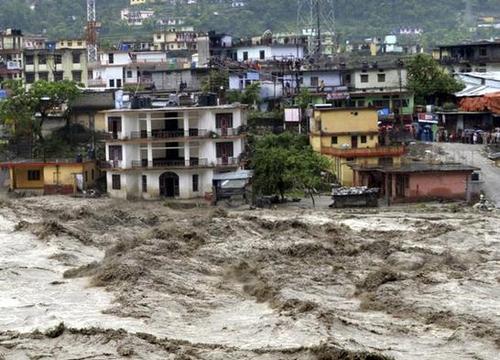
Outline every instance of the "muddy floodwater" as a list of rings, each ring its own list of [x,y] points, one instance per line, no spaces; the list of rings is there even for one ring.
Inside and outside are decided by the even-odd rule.
[[[497,359],[500,350],[500,214],[482,213],[457,205],[421,205],[375,210],[283,209],[271,210],[171,209],[160,203],[126,203],[107,199],[85,200],[61,197],[0,200],[0,359],[289,359]]]

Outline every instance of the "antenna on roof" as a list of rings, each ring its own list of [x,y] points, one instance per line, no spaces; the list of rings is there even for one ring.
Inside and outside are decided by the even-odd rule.
[[[87,0],[87,18],[86,37],[88,57],[88,62],[93,63],[97,62],[97,32],[96,9],[96,0]]]

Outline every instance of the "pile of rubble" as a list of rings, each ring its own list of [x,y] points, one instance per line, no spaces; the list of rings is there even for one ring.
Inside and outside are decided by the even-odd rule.
[[[361,187],[345,187],[333,188],[332,191],[332,195],[335,196],[348,196],[357,195],[374,194],[378,194],[379,190],[378,188],[369,188],[365,186]]]

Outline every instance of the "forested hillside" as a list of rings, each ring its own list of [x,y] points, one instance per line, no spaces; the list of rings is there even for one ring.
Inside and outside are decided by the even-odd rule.
[[[466,0],[336,0],[336,11],[337,31],[341,39],[356,37],[380,36],[400,27],[422,27],[426,33],[424,40],[431,43],[447,43],[473,37],[490,37],[496,35],[492,30],[481,33],[471,33],[468,29],[468,25],[474,26],[479,15],[500,15],[500,0],[470,0],[472,18],[466,17]],[[214,30],[232,33],[240,36],[257,35],[268,29],[275,31],[296,31],[296,0],[247,0],[247,6],[240,8],[231,8],[231,1],[209,0],[198,0],[198,5],[184,5],[181,0],[174,7],[158,0],[154,3],[142,6],[156,10],[158,18],[166,16],[185,17],[187,24],[192,25],[201,30]],[[58,38],[82,35],[85,22],[86,0],[0,0],[0,28],[14,27],[35,33],[45,33],[52,38]],[[155,21],[147,21],[144,26],[131,28],[120,21],[120,10],[128,6],[130,0],[97,0],[98,17],[103,26],[101,32],[102,38],[114,41],[123,36],[146,35],[156,28]]]

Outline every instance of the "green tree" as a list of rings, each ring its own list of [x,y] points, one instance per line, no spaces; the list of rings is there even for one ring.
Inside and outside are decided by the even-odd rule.
[[[415,57],[407,64],[408,76],[408,83],[409,87],[415,94],[416,104],[423,105],[431,103],[438,104],[440,99],[463,89],[464,85],[455,79],[429,55],[425,54],[420,54]]]
[[[57,82],[39,81],[34,83],[27,93],[26,96],[31,99],[31,103],[33,104],[32,110],[37,115],[35,121],[34,132],[41,142],[43,142],[43,138],[42,129],[43,125],[51,113],[56,112],[66,120],[68,126],[69,125],[70,111],[69,103],[77,98],[80,94],[80,90],[74,82],[68,81],[64,81]]]
[[[242,103],[248,105],[253,106],[257,105],[260,101],[260,92],[261,88],[259,82],[255,82],[247,86],[241,96],[241,99],[240,99]]]
[[[295,101],[298,107],[299,106],[302,110],[306,110],[310,105],[313,101],[313,98],[309,89],[301,89],[300,93],[296,96]]]
[[[33,124],[33,99],[27,95],[21,82],[15,81],[8,81],[3,83],[3,87],[9,91],[9,97],[7,100],[0,102],[0,123],[8,128],[12,137],[16,139],[19,138],[31,136]]]
[[[74,82],[66,81],[56,82],[38,81],[26,92],[21,83],[17,82],[10,82],[4,83],[4,87],[11,91],[11,96],[6,100],[0,103],[0,119],[10,130],[13,137],[26,136],[33,136],[39,149],[44,149],[44,138],[42,130],[44,124],[52,113],[56,113],[66,119],[67,125],[69,125],[70,113],[69,103],[80,95],[80,90]]]
[[[307,137],[302,136],[290,133],[284,133],[279,135],[267,135],[257,140],[254,145],[251,163],[253,164],[254,174],[253,184],[255,192],[262,195],[279,195],[283,201],[286,192],[293,190],[302,190],[310,195],[314,203],[314,193],[324,182],[323,174],[329,171],[331,165],[329,160],[321,155],[314,152],[308,143]]]
[[[201,88],[204,93],[208,93],[210,92],[215,93],[219,93],[222,87],[227,90],[229,86],[229,75],[227,70],[210,70],[209,73],[202,82]]]

